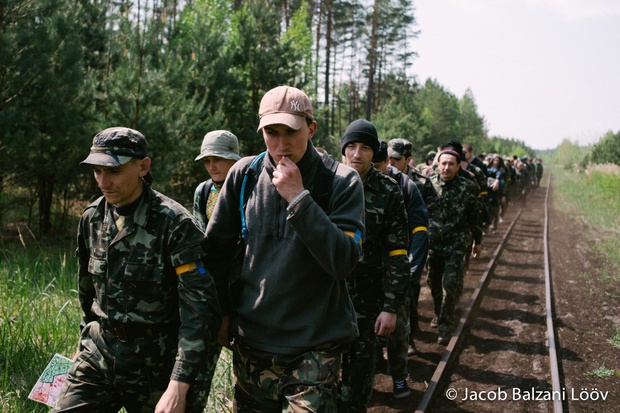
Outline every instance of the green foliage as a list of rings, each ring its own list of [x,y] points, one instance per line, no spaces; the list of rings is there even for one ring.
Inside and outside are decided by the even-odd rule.
[[[590,162],[599,164],[610,163],[620,165],[620,130],[615,135],[612,131],[608,131],[602,138],[593,148],[589,158]]]
[[[63,192],[74,173],[79,157],[75,143],[85,130],[85,121],[92,115],[92,108],[90,104],[91,90],[85,82],[86,74],[83,67],[82,41],[85,27],[74,22],[79,22],[88,10],[88,6],[50,0],[44,0],[36,2],[13,1],[1,9],[2,47],[0,63],[0,131],[0,152],[3,160],[0,164],[0,176],[11,184],[31,186],[32,203],[39,199],[39,226],[42,231],[51,230],[51,206],[54,194]]]
[[[591,182],[595,187],[595,190],[599,191],[601,194],[605,194],[601,198],[603,202],[607,201],[611,201],[615,200],[620,192],[620,176],[612,173],[607,173],[600,171],[593,171],[590,178]]]
[[[511,156],[515,155],[519,158],[523,156],[533,156],[534,151],[522,142],[517,140],[498,137],[493,137],[481,146],[482,151],[487,152],[496,153],[505,156]]]
[[[428,132],[424,138],[425,142],[435,148],[452,140],[463,140],[459,133],[459,123],[458,125],[459,114],[458,99],[451,93],[445,90],[436,80],[428,79],[424,86],[416,96],[416,103],[422,108],[421,117],[421,124]]]
[[[463,143],[469,143],[475,148],[482,148],[486,139],[487,132],[484,118],[479,115],[473,92],[468,88],[462,99],[460,99],[458,103],[459,111],[459,122],[461,141]]]
[[[81,0],[74,2],[10,0],[0,10],[0,155],[0,221],[24,210],[28,226],[39,230],[39,234],[65,229],[71,223],[70,206],[99,194],[88,167],[77,167],[87,153],[92,137],[103,128],[120,125],[139,129],[149,140],[156,188],[189,206],[195,185],[206,178],[204,168],[193,160],[198,152],[202,138],[211,129],[229,129],[238,136],[242,155],[251,155],[265,150],[261,135],[256,132],[258,107],[263,93],[277,85],[288,84],[304,89],[315,103],[315,115],[320,124],[313,141],[338,156],[340,138],[349,122],[365,115],[367,102],[371,95],[372,117],[383,139],[405,137],[414,143],[415,156],[421,159],[427,151],[452,139],[473,143],[480,150],[490,145],[471,90],[460,100],[432,79],[421,86],[406,75],[416,51],[406,48],[416,36],[414,8],[410,0],[381,1],[375,9],[349,2],[313,3],[306,1],[268,3],[258,0],[231,3],[223,0],[195,0],[191,2],[96,2]],[[370,44],[374,47],[372,94],[368,95]]]
[[[599,268],[598,271],[616,275],[620,266],[620,257],[617,246],[618,234],[620,234],[620,217],[618,213],[620,209],[620,199],[617,195],[620,182],[620,176],[611,172],[605,174],[596,172],[587,174],[571,172],[561,168],[553,168],[552,172],[555,180],[553,196],[556,204],[570,214],[578,217],[591,228],[596,235],[594,246],[612,260],[613,266],[609,268]]]
[[[566,169],[572,169],[574,166],[579,164],[581,160],[585,155],[583,151],[578,145],[577,143],[571,143],[568,139],[564,139],[560,145],[556,148],[555,155],[555,163],[562,166]]]
[[[615,373],[614,370],[607,368],[603,365],[603,366],[597,368],[593,370],[586,373],[590,378],[608,378],[614,376]]]
[[[620,349],[620,328],[616,328],[612,336],[608,341],[611,345],[615,347]]]
[[[0,338],[2,344],[2,356],[0,366],[0,410],[8,412],[28,411],[33,412],[47,412],[49,408],[25,398],[48,362],[56,352],[72,358],[77,345],[79,329],[79,308],[76,298],[76,261],[70,252],[72,248],[45,247],[39,248],[33,245],[25,249],[17,244],[0,249]]]
[[[79,338],[80,312],[76,288],[77,261],[73,255],[75,245],[65,242],[53,245],[31,244],[27,239],[23,246],[18,243],[0,247],[0,335],[1,349],[0,366],[0,412],[49,412],[48,406],[27,399],[30,390],[53,355],[58,353],[70,358],[76,351]],[[217,365],[206,411],[216,413],[231,412],[233,386],[232,373],[232,353],[224,348]]]
[[[390,74],[387,78],[384,86],[390,98],[383,103],[373,119],[375,125],[379,134],[380,139],[387,141],[397,138],[403,138],[408,140],[413,143],[412,156],[416,159],[423,159],[431,146],[427,142],[428,129],[421,124],[421,113],[422,107],[416,104],[417,96],[422,92],[418,84],[410,85],[402,75]]]

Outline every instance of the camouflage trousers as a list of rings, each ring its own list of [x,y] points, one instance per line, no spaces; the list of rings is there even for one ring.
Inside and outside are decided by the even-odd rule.
[[[410,341],[410,320],[409,316],[410,306],[410,297],[406,297],[404,303],[398,308],[397,318],[394,332],[386,337],[377,337],[376,347],[387,347],[387,360],[388,372],[394,380],[401,380],[406,378],[408,374],[407,366],[409,339]]]
[[[469,268],[470,259],[474,241],[473,242],[473,237],[471,233],[467,233],[469,234],[466,237],[466,245],[465,249],[464,258],[462,262],[463,263],[462,274],[466,274]]]
[[[337,386],[343,350],[347,347],[327,345],[299,355],[282,355],[263,352],[235,343],[233,349],[233,362],[235,378],[234,412],[277,413],[308,412],[337,413]]]
[[[141,338],[127,342],[121,342],[115,337],[102,329],[99,322],[91,322],[82,330],[79,349],[80,354],[70,369],[53,412],[104,412],[117,413],[123,406],[128,413],[141,412],[153,412],[158,401],[167,387],[176,356],[176,334],[161,334],[156,337]]]
[[[91,322],[82,330],[79,348],[80,354],[70,369],[53,412],[117,413],[123,406],[128,413],[141,412],[152,412],[168,385],[176,356],[178,339],[176,333],[161,333],[123,343],[110,333],[104,330],[98,322]],[[206,386],[206,393],[192,385],[188,393],[186,412],[202,412],[206,403],[214,366],[208,368],[204,362],[200,384]],[[207,381],[209,370],[211,375]]]
[[[428,257],[428,275],[427,280],[430,288],[434,303],[434,310],[435,314],[438,318],[438,328],[441,333],[451,333],[455,320],[455,311],[463,289],[463,270],[464,248],[451,251],[438,251],[430,250]]]
[[[342,375],[340,391],[339,413],[352,413],[356,412],[365,413],[371,397],[375,371],[375,354],[376,336],[374,330],[374,325],[377,317],[358,317],[357,322],[358,323],[359,335],[353,342],[348,351],[344,354],[342,364]]]

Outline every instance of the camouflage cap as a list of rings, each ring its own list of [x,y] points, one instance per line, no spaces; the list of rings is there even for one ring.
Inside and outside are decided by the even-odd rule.
[[[403,156],[406,158],[411,157],[412,143],[405,139],[400,138],[396,138],[388,141],[388,156],[392,158],[399,159]]]
[[[84,164],[111,167],[121,166],[133,158],[142,159],[147,157],[147,152],[148,144],[145,138],[139,131],[124,127],[112,127],[99,132],[93,139],[89,156],[80,163]]]

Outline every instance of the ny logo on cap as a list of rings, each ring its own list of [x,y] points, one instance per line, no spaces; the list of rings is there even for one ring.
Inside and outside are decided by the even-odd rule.
[[[300,105],[299,101],[292,100],[290,103],[291,103],[291,110],[294,111],[301,111],[300,106]]]

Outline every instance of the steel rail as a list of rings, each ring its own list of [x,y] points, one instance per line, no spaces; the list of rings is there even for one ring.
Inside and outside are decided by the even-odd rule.
[[[522,210],[521,208],[503,236],[495,250],[485,270],[480,279],[476,288],[473,292],[455,330],[455,331],[443,354],[441,359],[437,366],[420,403],[416,409],[416,413],[422,413],[429,409],[439,389],[439,385],[447,368],[457,355],[456,348],[457,350],[464,338],[466,330],[465,329],[470,323],[470,314],[478,308],[482,299],[482,293],[486,288],[491,273],[496,266],[497,260],[506,243],[508,238],[521,214]]]
[[[544,244],[545,280],[546,312],[547,335],[549,358],[552,382],[552,388],[555,394],[562,394],[563,390],[561,383],[559,372],[559,366],[557,356],[557,346],[555,337],[554,316],[554,305],[552,289],[552,283],[549,259],[548,236],[549,215],[548,210],[548,200],[551,181],[551,173],[549,173],[548,182],[545,199],[545,209],[544,232],[543,240]],[[563,406],[561,398],[554,398],[554,413],[563,413]]]
[[[430,410],[431,405],[436,396],[439,389],[439,385],[446,372],[448,367],[457,355],[456,351],[464,339],[466,328],[470,322],[470,314],[480,306],[481,296],[488,283],[489,276],[496,266],[497,259],[503,249],[508,238],[521,214],[521,209],[502,238],[486,268],[461,317],[458,325],[439,362],[421,401],[416,409],[416,413],[423,413]],[[559,371],[559,365],[557,357],[557,343],[555,338],[554,315],[554,306],[552,290],[552,283],[550,267],[548,239],[549,216],[548,207],[549,191],[551,184],[551,173],[549,173],[548,182],[545,198],[545,212],[543,242],[544,254],[545,279],[546,320],[548,349],[553,391],[560,395],[563,391]],[[563,413],[563,403],[559,398],[554,398],[554,413]]]

